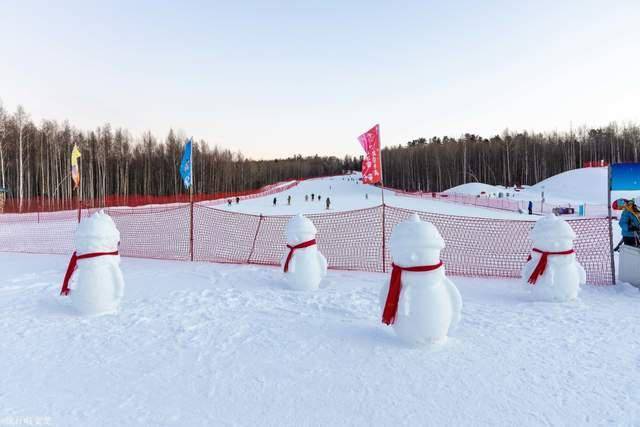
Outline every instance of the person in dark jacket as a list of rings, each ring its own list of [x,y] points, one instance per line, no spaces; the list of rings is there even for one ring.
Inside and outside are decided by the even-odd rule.
[[[619,222],[622,234],[624,244],[630,246],[639,246],[638,236],[638,232],[640,232],[640,212],[633,200],[630,200],[625,203]]]
[[[531,215],[533,214],[533,202],[531,201],[529,201],[528,206],[528,214]]]
[[[329,210],[330,208],[330,198],[326,198],[326,209]]]

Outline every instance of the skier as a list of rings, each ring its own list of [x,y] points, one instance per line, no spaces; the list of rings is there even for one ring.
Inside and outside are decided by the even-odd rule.
[[[629,200],[624,203],[623,211],[620,218],[619,223],[622,233],[623,241],[624,245],[639,247],[638,232],[640,232],[640,212],[635,204],[634,200]]]
[[[326,209],[329,210],[330,208],[330,198],[327,198],[326,201]]]
[[[240,198],[238,197],[236,197],[236,204],[239,204]]]
[[[318,195],[318,201],[321,201],[321,197],[322,196]]]
[[[228,205],[231,206],[232,204],[232,200],[230,199],[228,199]]]
[[[305,195],[305,202],[308,202],[308,195]]]
[[[365,199],[368,200],[368,193],[365,194]]]
[[[291,197],[289,194],[287,199],[288,205],[291,205]]]
[[[314,201],[315,195],[316,194],[311,194],[311,200]]]
[[[533,214],[533,205],[532,201],[529,201],[528,206],[528,214],[531,215]]]
[[[277,203],[277,199],[275,196],[273,199],[273,206],[275,207]]]

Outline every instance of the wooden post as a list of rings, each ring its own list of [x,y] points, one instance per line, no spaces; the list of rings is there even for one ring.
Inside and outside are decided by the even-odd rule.
[[[249,255],[247,259],[247,264],[250,264],[251,258],[254,252],[255,247],[261,224],[263,220],[263,216],[264,215],[260,214],[259,220],[254,237],[251,249]]]
[[[615,270],[614,250],[613,241],[612,222],[611,199],[611,188],[612,178],[611,169],[611,165],[608,166],[607,189],[607,193],[608,215],[607,217],[609,234],[610,254],[611,266],[612,284],[616,285]]]
[[[82,222],[81,221],[82,198],[82,186],[83,182],[81,170],[81,158],[82,157],[78,158],[78,168],[79,184],[77,188],[78,198],[78,223]]]
[[[194,215],[193,188],[194,190],[193,173],[194,160],[193,157],[193,138],[191,138],[190,153],[190,215],[190,257],[191,261],[194,261]]]

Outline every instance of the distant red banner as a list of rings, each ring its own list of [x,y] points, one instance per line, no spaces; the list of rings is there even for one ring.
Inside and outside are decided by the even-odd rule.
[[[370,184],[374,184],[380,182],[382,177],[382,172],[380,156],[380,148],[379,125],[377,125],[362,135],[358,137],[359,141],[366,153],[366,157],[363,161],[362,168],[362,176],[363,183]]]

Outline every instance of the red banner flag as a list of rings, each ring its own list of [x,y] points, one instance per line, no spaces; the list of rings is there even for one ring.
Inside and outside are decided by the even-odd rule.
[[[362,179],[364,184],[374,184],[381,182],[382,176],[380,153],[379,125],[376,125],[358,138],[359,141],[366,153],[366,155],[362,165]]]

